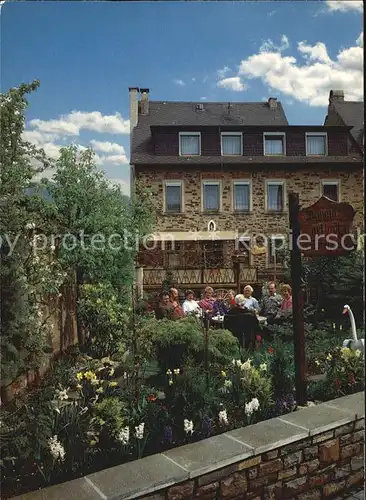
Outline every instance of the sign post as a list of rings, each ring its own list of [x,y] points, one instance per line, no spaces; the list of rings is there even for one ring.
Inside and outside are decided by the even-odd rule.
[[[296,401],[301,406],[307,406],[306,375],[305,338],[304,327],[304,316],[303,312],[304,306],[304,290],[302,276],[302,272],[301,251],[299,246],[300,236],[300,226],[299,219],[300,207],[298,194],[294,193],[289,193],[289,218],[290,228],[292,232],[291,261],[291,274],[293,297],[293,321],[294,343],[295,375]]]

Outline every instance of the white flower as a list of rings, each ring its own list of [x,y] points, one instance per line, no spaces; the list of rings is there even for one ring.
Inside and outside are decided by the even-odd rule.
[[[241,365],[241,369],[247,371],[251,369],[252,367],[251,363],[251,359],[248,359],[246,362]]]
[[[224,385],[225,388],[231,388],[232,386],[232,381],[230,380],[225,380]]]
[[[221,410],[218,415],[220,424],[224,425],[228,425],[228,421],[227,412],[226,410]]]
[[[59,390],[57,388],[56,392],[58,399],[62,401],[65,400],[67,400],[69,398],[67,393],[69,389],[68,387],[67,389]]]
[[[253,398],[251,402],[252,406],[254,411],[257,411],[258,410],[260,405],[258,400],[257,398]]]
[[[121,430],[118,436],[118,440],[124,445],[126,445],[129,443],[130,435],[130,431],[128,426],[127,426]],[[137,436],[137,429],[136,431],[136,438]],[[143,428],[142,430],[142,435],[143,433]],[[138,429],[138,427],[135,428]],[[143,423],[142,425],[144,425]]]
[[[35,229],[36,226],[35,223],[27,223],[25,227],[25,228],[29,230],[31,229]]]
[[[260,371],[267,371],[267,364],[265,363],[261,363],[259,367]]]
[[[193,432],[193,422],[188,420],[189,419],[184,419],[184,430],[186,434],[192,434]]]
[[[233,359],[232,362],[233,366],[241,367],[242,365],[242,364],[241,360],[239,360]]]
[[[246,415],[250,416],[253,412],[258,410],[260,405],[259,406],[259,402],[257,398],[253,398],[250,402],[245,404],[245,411]]]
[[[331,361],[332,359],[332,355],[329,353],[326,358],[327,361]]]
[[[354,354],[355,354],[355,355],[357,358],[361,356],[361,351],[358,349],[357,349]]]
[[[55,251],[55,247],[56,249],[55,245],[51,245],[50,249],[51,249],[52,252]]]
[[[179,375],[180,373],[180,369],[178,368],[176,369],[173,370],[173,371],[175,375]]]
[[[58,441],[57,436],[57,435],[54,436],[48,439],[48,443],[50,451],[51,454],[54,459],[55,460],[59,460],[64,461],[65,457],[65,451],[63,445]]]
[[[135,434],[136,438],[140,440],[143,439],[144,435],[144,423],[140,423],[139,425],[135,427]]]
[[[166,375],[170,376],[171,374],[172,376],[172,373],[170,369],[169,368],[166,372]]]

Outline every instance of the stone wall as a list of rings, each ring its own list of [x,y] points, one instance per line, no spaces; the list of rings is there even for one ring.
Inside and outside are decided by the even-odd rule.
[[[314,500],[327,499],[342,492],[350,491],[364,482],[364,393],[357,393],[256,424],[222,434],[202,441],[177,448],[133,462],[101,471],[81,479],[16,498],[26,500],[77,498],[81,500],[113,499],[168,500],[281,500]]]

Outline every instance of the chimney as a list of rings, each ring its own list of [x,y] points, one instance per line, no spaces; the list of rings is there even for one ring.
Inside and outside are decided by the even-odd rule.
[[[149,89],[140,89],[141,95],[141,114],[144,115],[148,115],[149,113]]]
[[[333,103],[334,102],[344,101],[344,91],[342,90],[331,90],[329,96],[329,104]]]
[[[130,112],[130,133],[132,138],[132,132],[138,122],[138,96],[139,88],[137,87],[129,87]]]
[[[274,109],[278,108],[277,107],[277,98],[271,97],[268,100],[268,104],[269,108]]]

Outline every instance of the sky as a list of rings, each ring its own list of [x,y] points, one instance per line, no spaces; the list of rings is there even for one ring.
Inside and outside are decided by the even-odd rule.
[[[95,149],[97,166],[125,192],[129,193],[129,104],[128,87],[150,88],[150,100],[199,101],[262,101],[271,96],[282,102],[290,124],[322,124],[325,118],[330,90],[344,90],[346,100],[363,100],[363,1],[281,1],[257,2],[79,2],[55,1],[1,2],[1,91],[6,92],[10,87],[40,79],[40,88],[30,96],[26,119],[25,138],[43,148],[50,157],[57,158],[59,147],[72,143]]]

